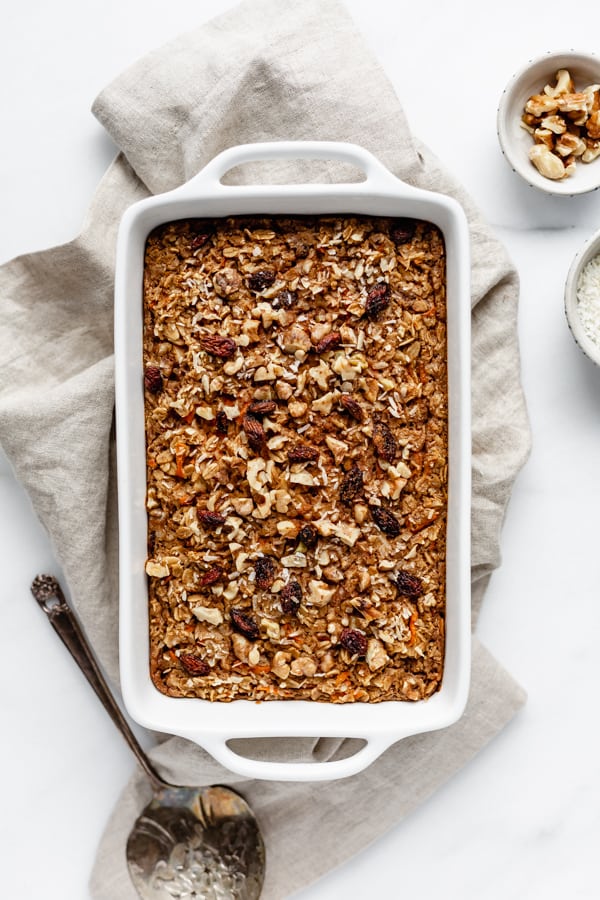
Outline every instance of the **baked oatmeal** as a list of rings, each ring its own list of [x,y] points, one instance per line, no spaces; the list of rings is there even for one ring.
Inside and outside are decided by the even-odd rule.
[[[148,574],[152,682],[169,696],[199,697],[215,701],[305,699],[334,702],[424,699],[439,688],[443,672],[447,490],[447,392],[445,258],[442,234],[434,225],[417,220],[347,215],[311,217],[260,216],[171,222],[152,231],[146,245],[144,287],[144,371],[147,450]]]

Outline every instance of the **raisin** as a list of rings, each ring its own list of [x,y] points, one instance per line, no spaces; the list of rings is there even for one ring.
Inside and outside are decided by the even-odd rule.
[[[406,218],[397,218],[392,221],[390,229],[390,236],[396,245],[400,245],[409,242],[414,236],[416,229],[416,222],[414,219]]]
[[[364,487],[364,480],[362,472],[355,463],[345,476],[340,485],[340,500],[344,505],[349,505],[362,494]]]
[[[349,394],[343,393],[340,398],[340,403],[344,409],[346,411],[358,422],[363,422],[364,418],[364,414],[362,409],[358,402]]]
[[[225,516],[217,512],[206,509],[197,510],[197,516],[200,522],[205,528],[210,529],[215,528],[225,523]]]
[[[283,613],[290,615],[296,614],[300,606],[303,594],[301,585],[297,580],[292,580],[281,590],[281,606]]]
[[[229,359],[235,354],[237,347],[236,341],[231,338],[214,334],[208,334],[200,337],[199,342],[202,348],[211,355],[224,359]]]
[[[247,410],[247,415],[257,419],[275,412],[277,406],[276,401],[266,400],[256,400],[251,402]]]
[[[159,393],[163,386],[163,378],[159,367],[150,365],[146,367],[144,375],[144,384],[146,389],[151,393]]]
[[[253,616],[240,609],[235,608],[231,610],[231,621],[234,629],[246,637],[250,640],[256,640],[259,636],[259,628]]]
[[[261,269],[251,274],[248,279],[248,286],[250,290],[260,293],[261,292],[272,285],[276,278],[276,274],[273,270]]]
[[[219,581],[223,576],[223,571],[221,567],[217,565],[214,565],[200,576],[200,586],[209,586]]]
[[[266,434],[260,421],[250,415],[246,414],[242,420],[242,428],[247,438],[249,446],[256,451],[260,451],[266,443]]]
[[[282,290],[271,302],[272,306],[276,308],[280,306],[284,308],[289,309],[294,306],[297,300],[297,296],[294,292],[287,290]]]
[[[223,410],[219,410],[216,414],[215,426],[217,433],[223,436],[228,434],[228,419],[226,414]]]
[[[210,666],[206,661],[197,656],[190,654],[181,654],[179,658],[181,664],[187,674],[193,677],[206,676],[210,671]]]
[[[401,569],[396,575],[395,584],[400,594],[412,600],[416,600],[421,594],[423,590],[422,580],[417,576],[411,574]]]
[[[331,332],[324,336],[315,346],[315,351],[319,354],[336,349],[341,345],[342,341],[341,334],[338,332]]]
[[[286,236],[286,241],[287,243],[295,254],[297,258],[302,259],[306,258],[309,254],[312,245],[309,242],[304,236],[293,233]]]
[[[368,643],[366,635],[362,632],[356,629],[345,627],[342,631],[340,637],[340,644],[352,655],[365,656]]]
[[[312,525],[306,524],[299,530],[297,537],[298,542],[304,544],[307,549],[312,549],[317,545],[318,537],[318,532]]]
[[[398,450],[396,441],[388,425],[381,420],[376,420],[373,425],[373,442],[377,455],[386,461],[392,463],[396,457]]]
[[[379,530],[390,537],[397,537],[400,532],[400,524],[394,515],[388,510],[379,506],[371,506],[370,509],[372,517]]]
[[[309,461],[316,461],[319,457],[319,453],[318,449],[308,445],[300,444],[289,449],[288,456],[289,461],[293,463]]]
[[[200,249],[209,241],[212,232],[210,224],[200,221],[192,226],[192,235],[189,247],[191,252],[193,253]]]
[[[256,561],[254,565],[255,577],[255,583],[258,588],[262,590],[268,590],[272,585],[275,579],[275,564],[273,559],[268,556],[261,556]]]
[[[374,319],[384,310],[389,306],[390,300],[390,288],[388,283],[384,282],[379,282],[368,292],[366,301],[365,314],[368,318]]]
[[[209,239],[209,234],[198,234],[193,237],[190,243],[190,249],[193,254],[196,251],[206,244]]]

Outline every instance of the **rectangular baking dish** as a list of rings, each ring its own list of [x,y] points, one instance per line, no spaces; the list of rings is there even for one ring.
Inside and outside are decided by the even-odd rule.
[[[151,729],[185,737],[203,747],[231,771],[247,777],[271,780],[326,780],[350,776],[362,770],[395,742],[407,736],[448,726],[460,718],[467,700],[470,672],[470,275],[468,226],[462,208],[450,197],[408,186],[390,173],[373,155],[357,145],[325,142],[285,142],[237,146],[224,151],[188,182],[173,191],[145,199],[131,206],[124,214],[118,236],[115,293],[115,343],[120,579],[120,672],[124,703],[133,720]],[[246,700],[221,703],[192,698],[170,698],[157,690],[150,679],[146,561],[147,556],[146,477],[142,346],[144,246],[148,235],[158,224],[189,217],[214,217],[249,214],[328,214],[341,212],[424,219],[439,227],[445,240],[446,262],[449,405],[449,490],[447,536],[446,646],[443,681],[439,691],[427,700],[337,704],[289,700],[258,703]],[[254,160],[329,159],[348,163],[364,172],[364,181],[340,184],[260,185],[228,186],[220,181],[231,168]],[[358,737],[366,742],[356,754],[341,760],[318,763],[285,763],[247,758],[232,750],[227,742],[238,737]]]

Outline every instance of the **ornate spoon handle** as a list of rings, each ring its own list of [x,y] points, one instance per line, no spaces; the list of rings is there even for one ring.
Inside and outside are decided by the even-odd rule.
[[[110,690],[76,617],[67,603],[62,590],[55,577],[47,575],[38,575],[31,584],[31,592],[47,616],[52,626],[67,648],[133,752],[141,766],[156,788],[162,788],[167,785],[158,775],[136,738]]]

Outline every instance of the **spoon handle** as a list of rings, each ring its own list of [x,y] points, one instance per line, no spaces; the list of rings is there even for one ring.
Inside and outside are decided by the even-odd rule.
[[[166,784],[156,772],[135,736],[110,690],[88,642],[73,612],[67,602],[58,581],[52,576],[40,575],[35,578],[31,586],[31,592],[48,618],[52,626],[67,648],[133,752],[142,768],[149,777],[155,788],[163,788]]]

